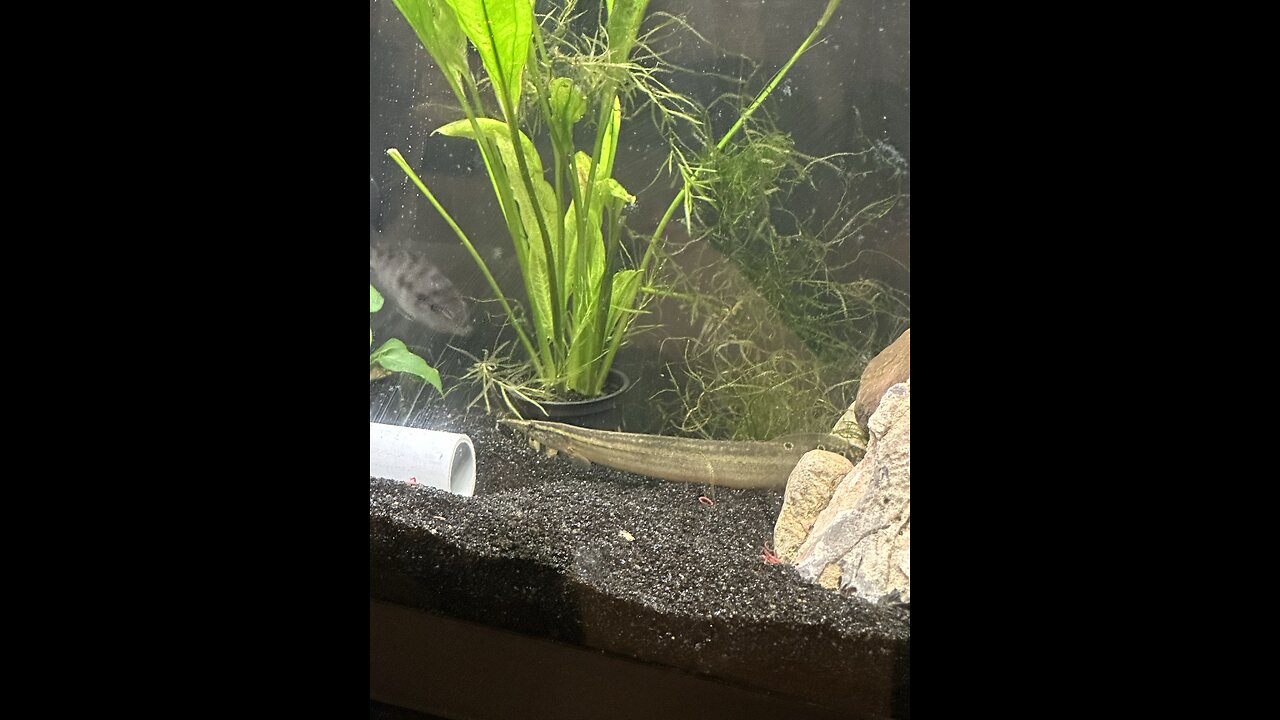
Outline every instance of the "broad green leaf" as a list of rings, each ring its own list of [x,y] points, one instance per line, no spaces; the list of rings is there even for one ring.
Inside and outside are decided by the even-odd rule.
[[[569,277],[566,282],[566,297],[576,294],[596,295],[603,271],[604,257],[603,238],[601,232],[601,210],[605,193],[601,190],[608,185],[598,178],[585,225],[587,234],[585,239],[579,237],[575,204],[571,203],[565,217],[565,258],[564,275]],[[584,189],[588,180],[592,160],[585,152],[578,152],[575,156],[576,179]],[[582,309],[580,300],[575,306],[577,318]]]
[[[418,376],[431,385],[443,394],[441,382],[438,371],[426,363],[424,359],[411,352],[402,341],[393,338],[389,340],[370,356],[370,366],[376,364],[394,372],[404,372]]]
[[[552,307],[548,264],[545,255],[545,251],[536,229],[527,241],[525,248],[527,260],[526,267],[522,268],[531,306],[534,327],[540,341],[550,342],[554,334],[554,326],[551,315],[556,309]]]
[[[636,269],[618,271],[613,278],[613,292],[607,325],[609,329],[608,345],[604,350],[604,355],[599,365],[606,370],[611,367],[619,347],[626,336],[631,319],[641,312],[633,306],[640,287],[641,271]],[[597,384],[588,394],[600,394],[606,374],[602,372],[600,377],[596,378]]]
[[[621,207],[636,201],[636,197],[625,190],[623,186],[612,177],[606,179],[606,187],[609,197],[621,204]]]
[[[585,241],[579,238],[573,202],[565,216],[565,246],[566,266],[564,270],[566,297],[577,296],[573,306],[574,342],[578,342],[578,332],[594,315],[596,308],[588,302],[602,295],[602,284],[607,254],[604,244],[602,221],[602,209],[606,201],[616,208],[634,201],[635,197],[614,179],[607,176],[597,180],[586,224],[587,232]],[[590,157],[580,151],[575,158],[579,182],[585,183],[590,171]]]
[[[620,101],[615,97],[613,101],[613,108],[609,122],[602,137],[601,150],[601,164],[594,180],[595,186],[588,191],[587,186],[590,181],[591,159],[583,153],[578,153],[576,164],[578,170],[577,181],[584,194],[589,192],[591,200],[591,210],[598,214],[605,195],[599,190],[610,178],[616,153],[621,117]]]
[[[510,133],[506,123],[500,120],[482,117],[475,120],[481,131],[499,143],[499,149],[508,168],[518,170],[514,157],[510,152],[512,148],[510,140]],[[465,118],[445,124],[431,133],[453,137],[475,139],[474,131],[470,121]],[[543,174],[543,167],[539,156],[533,143],[521,130],[518,134],[531,173],[540,178]],[[513,175],[513,180],[519,175]],[[513,185],[520,184],[513,181]]]
[[[620,128],[621,114],[620,101],[615,97],[609,125],[603,139],[601,154],[601,167],[596,179],[598,182],[611,176],[617,148],[617,142]]]
[[[519,102],[522,83],[522,74],[530,49],[533,27],[533,3],[529,0],[447,0],[455,12],[463,30],[477,49],[507,118],[512,121]]]
[[[466,57],[466,37],[452,8],[446,0],[393,0],[394,4],[412,27],[425,48],[445,74],[455,91],[461,88],[459,75],[469,72]]]
[[[382,307],[384,303],[384,298],[370,283],[370,314],[379,311]]]
[[[602,299],[603,291],[593,297],[588,306],[585,318],[590,324],[579,328],[571,349],[567,384],[570,388],[587,395],[600,395],[609,368],[625,335],[631,319],[640,312],[633,307],[639,290],[641,274],[637,269],[617,271],[612,278],[612,297],[605,327],[607,337],[599,337],[596,321],[598,302]]]
[[[600,242],[599,215],[595,215],[595,224],[589,217],[586,223],[588,238],[588,243],[579,243],[576,204],[572,201],[564,216],[564,262],[557,267],[565,281],[562,286],[567,300],[575,296],[580,288],[586,285],[584,279],[585,267],[581,267],[579,255],[579,247],[590,247]]]
[[[554,120],[563,126],[570,128],[584,116],[587,109],[587,101],[570,78],[560,77],[552,81],[550,87],[550,104]]]
[[[610,60],[616,64],[626,61],[634,44],[648,4],[650,0],[615,0],[610,2],[607,26]]]
[[[586,395],[600,394],[595,388],[595,377],[599,373],[598,362],[601,356],[600,351],[601,343],[593,328],[578,328],[579,333],[571,345],[565,371],[565,384],[567,388]]]
[[[597,287],[592,294],[581,294],[581,304],[574,304],[574,334],[570,347],[566,376],[568,380],[567,384],[569,388],[587,395],[599,394],[598,377],[607,373],[607,367],[601,367],[605,339],[600,332],[602,327],[599,321],[600,302],[603,298],[603,288]]]
[[[638,313],[633,307],[640,285],[640,271],[635,269],[619,270],[613,277],[613,295],[607,324],[610,329],[611,334],[615,334],[626,325],[619,322]]]
[[[554,242],[556,235],[555,223],[559,221],[554,190],[543,175],[543,166],[533,143],[522,132],[518,133],[536,197],[531,201],[524,183],[519,180],[519,168],[507,123],[491,118],[476,118],[477,125],[497,149],[499,158],[510,180],[509,186],[516,203],[524,232],[523,238],[513,238],[531,304],[530,311],[539,340],[552,337],[553,331],[551,313],[557,311],[552,306],[546,255],[535,215],[534,202],[540,207],[552,239],[553,253],[557,252]],[[474,139],[474,128],[469,120],[464,119],[446,124],[434,132],[449,136]],[[555,258],[558,267],[563,259]]]
[[[624,292],[627,304],[634,300],[638,271],[613,275],[612,283],[622,282],[623,286],[609,288],[604,285],[607,259],[602,223],[602,210],[606,202],[617,209],[635,199],[619,182],[607,176],[597,180],[586,224],[586,240],[579,238],[572,203],[565,219],[565,250],[568,260],[566,285],[573,297],[572,310],[572,335],[566,375],[568,387],[588,395],[599,394],[608,369],[605,346],[607,334],[617,321],[611,315],[602,318],[600,302],[618,292]],[[585,183],[590,172],[591,159],[584,152],[574,157],[579,182]]]

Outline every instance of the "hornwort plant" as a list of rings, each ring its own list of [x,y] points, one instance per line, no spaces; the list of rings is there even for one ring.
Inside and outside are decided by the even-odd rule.
[[[466,117],[439,128],[434,132],[476,141],[513,245],[526,291],[528,319],[517,314],[470,240],[394,147],[387,152],[443,217],[474,259],[514,329],[538,382],[550,391],[595,396],[601,394],[607,374],[639,308],[642,280],[667,224],[683,204],[687,218],[700,171],[681,162],[682,186],[660,221],[640,262],[624,268],[622,245],[623,209],[636,199],[612,177],[622,117],[622,90],[639,82],[650,99],[673,101],[675,116],[687,100],[656,85],[647,69],[631,60],[649,0],[602,0],[603,38],[591,43],[585,57],[565,58],[560,38],[535,21],[534,0],[393,0],[443,74]],[[842,0],[830,0],[818,24],[796,52],[744,110],[737,123],[715,145],[724,148],[828,23]],[[595,119],[595,133],[590,155],[574,146],[574,128],[590,111]],[[467,60],[467,40],[478,52],[497,112],[493,113]],[[553,165],[545,170],[530,134],[549,137]],[[575,4],[570,2],[554,21],[561,29]]]

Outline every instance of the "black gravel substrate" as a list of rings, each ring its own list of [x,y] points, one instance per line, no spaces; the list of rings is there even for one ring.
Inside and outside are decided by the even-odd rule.
[[[373,598],[496,627],[590,647],[798,697],[827,706],[909,719],[910,607],[880,607],[802,582],[789,566],[765,563],[762,553],[782,503],[781,491],[745,491],[655,480],[602,467],[579,468],[561,458],[547,458],[529,448],[523,439],[485,416],[441,413],[433,428],[469,434],[477,450],[477,495],[469,499],[434,489],[375,478],[370,479],[370,590]]]

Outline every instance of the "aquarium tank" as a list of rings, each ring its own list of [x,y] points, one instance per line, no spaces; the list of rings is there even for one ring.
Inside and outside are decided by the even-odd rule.
[[[370,0],[370,704],[372,717],[831,717],[909,718],[910,5],[903,0]]]

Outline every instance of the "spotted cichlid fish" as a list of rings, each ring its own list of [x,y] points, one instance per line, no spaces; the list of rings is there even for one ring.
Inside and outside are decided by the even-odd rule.
[[[406,316],[438,332],[460,335],[468,335],[472,328],[468,321],[468,306],[449,279],[421,253],[388,247],[380,231],[382,226],[380,187],[370,175],[370,259],[371,283]]]
[[[471,331],[467,304],[449,279],[421,253],[400,249],[378,247],[371,236],[370,253],[371,282],[384,296],[390,298],[401,312],[411,319],[439,332],[467,336]]]

